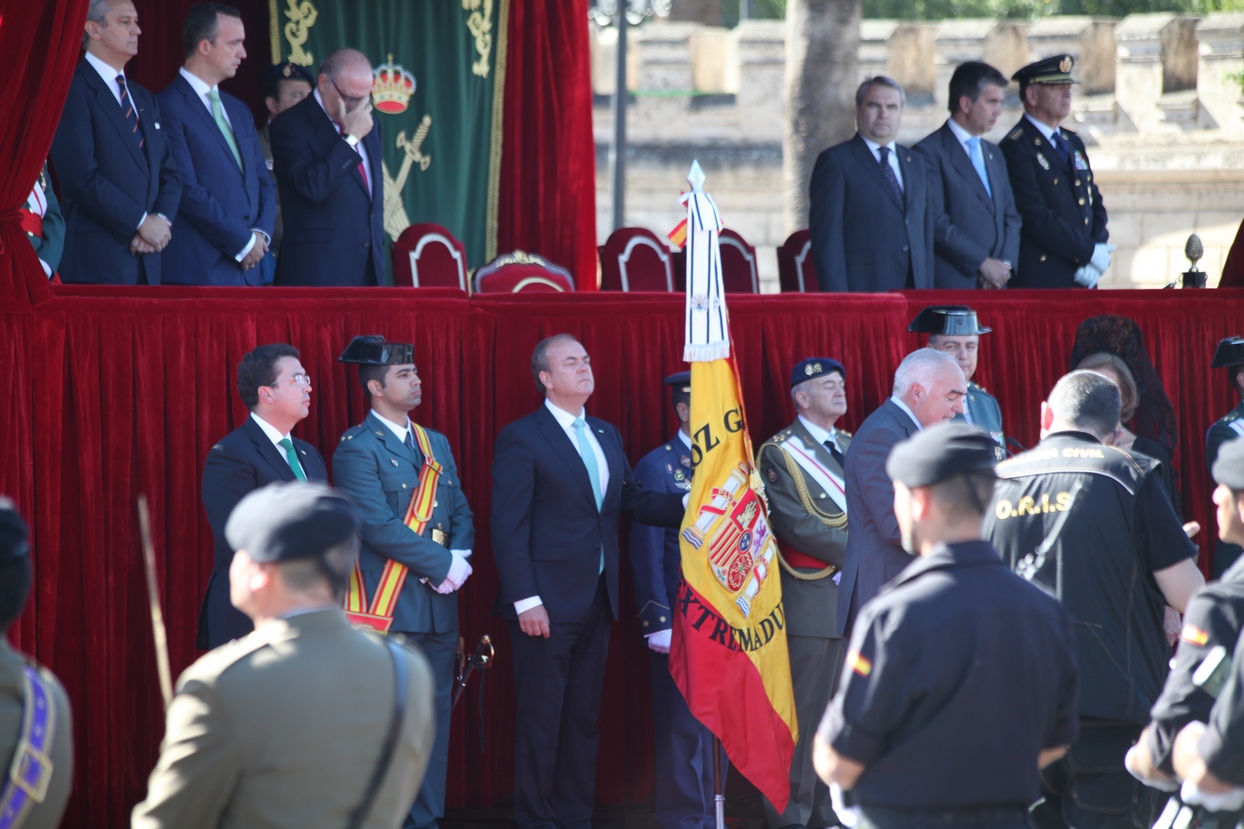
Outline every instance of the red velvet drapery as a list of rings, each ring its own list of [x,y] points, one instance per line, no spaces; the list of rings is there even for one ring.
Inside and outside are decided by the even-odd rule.
[[[487,521],[493,439],[501,426],[537,405],[526,361],[537,339],[564,330],[580,336],[593,356],[599,387],[588,408],[619,426],[633,461],[672,434],[673,420],[660,378],[681,366],[683,300],[670,295],[518,296],[467,300],[451,292],[270,290],[260,300],[249,290],[113,289],[60,288],[56,297],[24,312],[0,313],[0,351],[9,361],[8,399],[34,402],[0,405],[1,479],[36,530],[36,601],[18,631],[18,643],[51,665],[64,680],[73,702],[80,763],[68,827],[123,826],[131,804],[142,796],[162,727],[144,596],[133,497],[145,491],[152,500],[163,599],[176,671],[193,659],[194,621],[210,567],[211,539],[199,500],[200,465],[210,445],[245,416],[233,388],[233,370],[241,354],[257,343],[282,340],[298,345],[313,379],[313,411],[298,432],[330,456],[340,433],[364,414],[355,378],[335,358],[350,337],[361,332],[413,340],[426,389],[418,420],[449,435],[477,522],[476,572],[463,593],[463,635],[470,644],[487,631],[498,638],[498,665],[488,676],[482,734],[475,684],[453,722],[449,807],[501,805],[511,794],[513,708],[508,636],[490,613],[496,582]],[[1244,300],[1233,291],[1012,293],[731,298],[732,323],[751,436],[758,442],[785,425],[792,415],[786,388],[790,364],[807,355],[837,356],[847,365],[850,429],[888,395],[893,368],[918,339],[904,328],[923,304],[970,300],[995,332],[985,337],[978,376],[1002,402],[1008,432],[1028,446],[1036,441],[1039,402],[1065,367],[1076,327],[1087,316],[1113,312],[1136,318],[1179,417],[1181,440],[1177,456],[1188,517],[1214,527],[1202,450],[1205,428],[1235,403],[1224,378],[1207,367],[1217,338],[1236,331]],[[637,622],[629,614],[613,631],[602,722],[599,803],[646,799],[651,778],[647,660]],[[624,607],[630,606],[629,575],[624,572]]]
[[[587,0],[560,0],[554,3],[511,0],[506,66],[497,250],[500,254],[518,249],[538,253],[572,271],[578,291],[596,290],[595,147],[592,129]]]

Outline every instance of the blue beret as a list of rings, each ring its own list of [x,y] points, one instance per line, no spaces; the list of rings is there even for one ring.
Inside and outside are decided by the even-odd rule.
[[[685,393],[690,393],[691,375],[690,371],[684,371],[669,375],[664,380],[664,385],[671,387],[674,394]]]
[[[1212,469],[1213,478],[1217,483],[1222,484],[1235,491],[1244,491],[1244,439],[1236,438],[1223,444],[1220,448]]]
[[[796,364],[792,370],[790,382],[791,387],[808,380],[836,371],[845,379],[845,369],[841,363],[831,358],[821,357],[805,359]]]
[[[354,536],[358,528],[358,518],[351,502],[323,483],[289,482],[269,485],[253,491],[241,500],[230,515],[225,528],[226,539],[233,550],[245,550],[255,562],[275,562],[316,557]]]

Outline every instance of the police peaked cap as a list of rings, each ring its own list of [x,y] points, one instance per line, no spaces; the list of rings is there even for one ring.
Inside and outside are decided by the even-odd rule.
[[[11,562],[26,556],[29,552],[28,541],[28,527],[16,509],[12,501],[0,495],[0,564]]]
[[[267,485],[251,492],[241,500],[230,515],[225,528],[226,539],[233,550],[245,550],[255,562],[277,562],[317,557],[355,535],[358,528],[358,517],[350,502],[325,484],[296,482]]]
[[[1211,368],[1229,367],[1244,364],[1244,338],[1236,337],[1231,337],[1220,340],[1211,363]]]
[[[384,337],[376,335],[365,335],[355,337],[338,359],[340,362],[367,365],[398,365],[413,364],[413,344],[404,343],[386,342]]]
[[[691,374],[688,370],[669,375],[664,379],[663,384],[672,388],[673,394],[690,393],[691,389]]]
[[[992,476],[997,462],[995,453],[996,443],[981,429],[966,424],[949,423],[937,425],[923,430],[912,437],[896,444],[887,459],[886,472],[891,479],[902,483],[909,488],[929,486],[952,477],[972,473],[988,473]]]
[[[968,336],[988,333],[993,329],[979,326],[976,311],[966,306],[931,306],[923,309],[908,327],[909,332],[954,336]]]
[[[1070,75],[1074,65],[1074,60],[1071,55],[1059,54],[1031,63],[1017,70],[1012,76],[1012,80],[1016,81],[1025,86],[1029,84],[1042,84],[1051,85],[1076,83]]]
[[[266,66],[261,74],[261,88],[263,96],[276,98],[279,94],[279,84],[283,81],[300,81],[305,82],[313,88],[317,85],[308,69],[298,64],[288,61]]]
[[[846,375],[844,367],[839,361],[825,357],[815,357],[802,360],[794,366],[791,373],[790,384],[792,388],[801,383],[837,371],[845,380]]]

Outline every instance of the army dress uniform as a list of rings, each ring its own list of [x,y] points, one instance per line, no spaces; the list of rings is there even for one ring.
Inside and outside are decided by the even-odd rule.
[[[811,752],[814,733],[836,686],[842,663],[842,638],[836,635],[839,572],[845,555],[848,522],[842,465],[820,438],[821,429],[799,417],[791,426],[772,437],[759,448],[758,460],[769,510],[770,523],[779,545],[781,583],[799,736],[790,771],[790,797],[785,811],[779,814],[766,798],[764,805],[769,829],[793,825],[818,827],[837,824],[827,786],[818,778],[812,763]],[[850,442],[850,433],[836,429],[823,439],[844,457]]]
[[[654,816],[660,829],[712,829],[715,811],[713,783],[712,734],[690,711],[671,675],[668,655],[649,650],[650,676],[653,710],[655,775],[654,786]],[[641,632],[648,636],[672,629],[672,611],[681,578],[681,555],[677,530],[632,522],[630,534],[630,553]],[[690,440],[681,432],[642,458],[634,467],[634,475],[645,490],[682,494],[689,492],[693,475]],[[691,376],[684,372],[669,379],[684,377],[688,387]]]
[[[1224,443],[1244,437],[1244,400],[1232,410],[1213,424],[1207,432],[1205,454],[1206,470],[1213,469],[1220,450]],[[1244,366],[1244,338],[1232,337],[1220,341],[1211,364],[1211,368],[1224,368],[1231,372],[1239,372]],[[1241,556],[1242,547],[1220,540],[1216,542],[1211,563],[1212,576],[1219,577]]]
[[[457,550],[468,556],[474,545],[473,515],[465,496],[448,439],[439,431],[423,428],[432,459],[426,458],[415,435],[420,428],[408,419],[405,428],[383,420],[373,408],[360,424],[344,432],[332,457],[333,483],[350,497],[359,512],[361,541],[358,566],[364,584],[362,599],[374,605],[383,580],[391,584],[396,564],[408,570],[388,614],[392,617],[387,631],[401,633],[407,641],[417,644],[430,663],[436,686],[436,740],[423,786],[406,825],[421,828],[431,826],[444,814],[450,723],[459,627],[458,591],[441,594],[435,588],[446,580]],[[379,337],[356,337],[340,359],[345,362],[390,365],[413,364],[413,345],[383,342]],[[428,522],[419,536],[406,523],[407,511],[420,488],[421,475],[431,459],[440,465]]]
[[[847,795],[867,829],[914,829],[920,827],[1026,827],[1027,806],[1040,794],[1036,762],[1041,751],[1069,745],[1076,737],[1076,668],[1072,653],[1072,622],[1057,600],[1010,572],[988,541],[977,539],[938,545],[918,557],[861,609],[852,634],[840,685],[820,725],[819,736],[839,754],[864,765],[864,770]],[[961,424],[937,425],[896,446],[887,463],[887,474],[909,488],[929,486],[954,476],[989,471],[996,462],[991,443],[977,431]]]
[[[1197,550],[1184,533],[1152,459],[1104,445],[1086,432],[1052,432],[1035,448],[1000,464],[992,508],[985,514],[984,533],[1010,567],[1059,597],[1075,624],[1075,650],[1079,672],[1081,735],[1067,755],[1044,772],[1047,808],[1059,812],[1066,825],[1081,827],[1125,825],[1129,819],[1150,825],[1156,816],[1155,791],[1143,787],[1124,769],[1124,756],[1145,726],[1165,680],[1170,652],[1162,626],[1165,600],[1152,574],[1197,556]],[[1059,517],[1075,506],[1046,556],[1035,553],[1054,530]],[[1069,493],[1078,482],[1082,488],[1073,505]]]
[[[1006,159],[1011,185],[1022,222],[1019,260],[1014,277],[1008,285],[1012,288],[1073,288],[1075,271],[1091,261],[1096,244],[1108,241],[1107,213],[1094,177],[1083,142],[1078,135],[1064,127],[1057,128],[1061,152],[1026,113],[999,144]],[[1070,73],[1073,63],[1070,56],[1062,55],[1024,67],[1012,77],[1030,84],[1071,83]]]

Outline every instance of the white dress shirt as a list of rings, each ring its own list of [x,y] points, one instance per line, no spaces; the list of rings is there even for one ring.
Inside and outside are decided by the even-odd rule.
[[[890,149],[888,160],[889,165],[894,172],[901,187],[905,190],[905,186],[902,171],[898,159],[899,148],[894,142],[884,145],[879,144],[866,137],[861,134],[861,137],[876,161],[880,164],[881,158],[879,151],[880,147],[885,146]]]
[[[897,396],[893,396],[889,399],[895,403],[898,407],[908,415],[918,430],[923,431],[923,426],[910,408]]]
[[[827,441],[831,441],[836,449],[844,454],[842,447],[838,441],[836,430],[828,431],[800,415],[796,417],[817,443],[824,445]]]
[[[1066,138],[1061,133],[1057,127],[1053,127],[1040,121],[1025,112],[1025,118],[1040,131],[1044,138],[1049,141],[1054,133],[1058,133],[1060,141],[1066,142]],[[1070,152],[1070,145],[1068,144],[1068,149]]]
[[[95,70],[104,82],[106,88],[110,90],[119,107],[121,103],[121,93],[115,77],[119,74],[125,77],[124,69],[116,69],[89,52],[85,52],[85,59]],[[136,120],[141,120],[141,113],[137,106],[133,106]],[[144,212],[136,228],[140,228],[147,217],[148,213]],[[128,89],[128,80],[126,76],[126,83]]]

